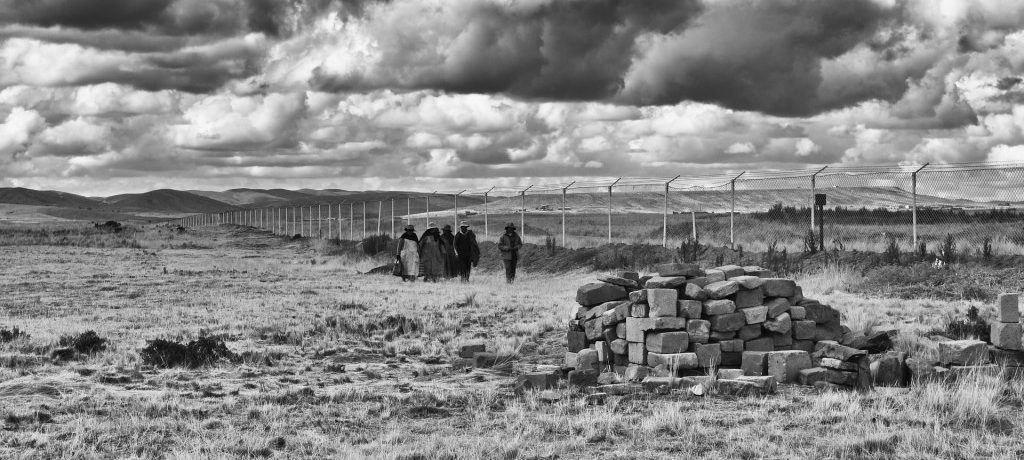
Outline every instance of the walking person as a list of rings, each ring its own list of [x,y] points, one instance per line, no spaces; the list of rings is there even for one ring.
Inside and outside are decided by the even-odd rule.
[[[505,233],[500,237],[498,246],[501,253],[506,275],[506,279],[509,284],[514,283],[519,257],[519,251],[522,247],[523,243],[520,237],[516,232],[516,228],[514,224],[510,222],[505,227]]]
[[[426,281],[437,282],[444,274],[444,256],[443,252],[440,232],[436,224],[430,223],[427,229],[420,238],[419,245],[419,250],[420,274]]]
[[[407,281],[414,282],[419,271],[419,239],[416,234],[414,226],[410,224],[404,227],[404,232],[400,237],[397,244],[396,255],[400,270],[399,271],[403,281]]]
[[[444,255],[444,275],[446,279],[451,279],[459,275],[458,266],[458,260],[455,245],[455,239],[451,225],[446,224],[442,229],[441,239],[442,247],[442,251]]]
[[[469,280],[472,267],[476,267],[478,264],[480,252],[474,231],[470,230],[467,222],[464,221],[460,223],[460,228],[454,237],[454,244],[458,259],[458,274],[463,282],[468,282]]]

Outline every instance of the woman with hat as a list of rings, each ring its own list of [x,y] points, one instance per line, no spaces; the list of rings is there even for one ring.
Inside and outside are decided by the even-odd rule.
[[[519,256],[518,252],[522,247],[523,243],[520,237],[516,232],[515,224],[510,222],[505,227],[505,233],[500,237],[498,246],[500,251],[505,269],[507,282],[510,283],[514,282]]]
[[[436,224],[430,223],[427,229],[420,238],[419,249],[420,275],[427,281],[438,281],[445,273],[445,262],[440,232]]]
[[[441,240],[444,257],[445,266],[444,273],[445,278],[451,279],[458,275],[458,260],[455,247],[455,238],[451,225],[446,224],[442,229]]]
[[[480,257],[480,252],[475,233],[469,229],[469,224],[465,221],[461,222],[459,231],[455,234],[454,239],[455,248],[458,259],[458,270],[462,281],[469,281],[471,268],[477,265]]]
[[[415,281],[417,275],[419,270],[419,240],[415,232],[414,226],[410,224],[405,226],[404,231],[398,241],[396,255],[397,261],[399,265],[399,274],[404,281]]]

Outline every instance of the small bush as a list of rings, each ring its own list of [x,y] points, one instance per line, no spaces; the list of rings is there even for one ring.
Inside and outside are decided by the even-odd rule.
[[[943,329],[935,332],[937,332],[950,338],[959,340],[966,339],[976,339],[988,342],[990,339],[990,326],[984,319],[979,316],[979,312],[977,307],[972,306],[968,309],[966,317],[954,317],[949,319]]]
[[[545,248],[549,256],[555,255],[557,251],[557,241],[555,237],[551,236],[545,236]]]
[[[708,246],[700,244],[699,238],[688,237],[685,241],[682,242],[678,250],[680,258],[683,262],[691,263],[701,260],[706,254],[708,250]]]
[[[813,230],[808,230],[803,239],[804,247],[804,251],[813,254],[818,251],[817,239]]]
[[[939,249],[939,258],[948,264],[955,263],[957,259],[957,245],[955,239],[952,234],[947,234]]]
[[[106,349],[106,345],[107,339],[101,337],[95,332],[91,330],[78,335],[62,336],[59,340],[59,346],[73,348],[76,352],[84,354],[92,354]]]
[[[991,259],[993,255],[992,238],[987,236],[983,239],[982,248],[982,258],[987,261]]]
[[[20,338],[24,338],[26,339],[30,336],[16,326],[9,330],[5,328],[0,328],[0,343],[8,343]]]
[[[210,337],[202,337],[187,344],[161,339],[157,339],[149,342],[147,346],[140,351],[143,363],[163,368],[178,367],[195,368],[214,364],[221,360],[237,361],[239,356],[230,351],[222,339]]]
[[[361,240],[361,246],[365,255],[370,256],[374,256],[382,252],[389,251],[392,249],[392,238],[386,234],[381,234],[377,235],[372,235]]]
[[[896,237],[893,235],[887,235],[887,244],[883,254],[883,259],[887,264],[894,265],[898,265],[900,262],[900,249]]]
[[[917,248],[917,256],[919,260],[925,260],[928,255],[927,246],[924,241],[919,241]]]

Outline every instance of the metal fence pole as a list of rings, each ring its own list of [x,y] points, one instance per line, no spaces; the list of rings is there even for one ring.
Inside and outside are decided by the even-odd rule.
[[[670,184],[676,180],[681,176],[677,175],[676,177],[669,181],[665,185],[665,192],[663,214],[663,247],[667,248],[667,221],[669,201],[669,192]]]
[[[330,240],[333,236],[332,210],[334,208],[330,205],[328,205],[328,213],[327,220],[328,226],[327,239]]]
[[[341,241],[342,239],[342,221],[341,223],[342,217],[342,203],[338,203],[338,212],[337,216],[338,226],[338,240]]]
[[[393,239],[396,236],[395,231],[395,200],[392,196],[391,201],[391,235]]]
[[[318,233],[317,235],[318,239],[323,239],[322,226],[322,204],[317,204],[317,227]]]
[[[425,197],[426,207],[426,221],[429,226],[430,218],[430,195],[426,195]]]
[[[354,240],[354,202],[350,202],[350,240]]]
[[[383,201],[379,201],[378,211],[377,228],[377,235],[381,235],[381,223],[383,212]]]
[[[694,242],[698,241],[697,240],[697,232],[696,219],[695,212],[696,211],[691,208],[691,215],[692,231],[692,235],[691,235]]]
[[[453,228],[457,231],[459,227],[458,216],[458,196],[466,192],[466,190],[464,190],[454,195],[454,219]]]
[[[365,239],[366,237],[366,230],[367,226],[366,215],[366,203],[364,200],[362,203],[362,238]]]
[[[816,176],[829,167],[825,166],[820,169],[811,175],[811,192],[810,199],[811,207],[810,205],[811,213],[811,228],[812,233],[816,224],[815,215]]]
[[[526,204],[525,193],[534,186],[532,184],[525,189],[521,191],[522,208],[521,215],[521,238],[525,242],[526,233],[525,232],[525,224]]]
[[[491,191],[493,191],[494,187],[492,187],[483,194],[484,198],[483,207],[484,205],[484,226],[485,240],[489,240],[488,203],[488,196]]]
[[[566,229],[566,199],[567,191],[571,186],[575,184],[575,180],[562,189],[561,221],[562,239],[562,246],[567,248]]]
[[[608,232],[608,244],[612,244],[612,190],[615,185],[622,179],[618,177],[612,184],[608,186],[608,197],[607,216],[608,224],[607,228]]]
[[[731,189],[731,199],[730,222],[730,245],[732,249],[735,249],[735,225],[734,227],[735,221],[734,217],[735,215],[735,184],[736,180],[744,174],[746,171],[742,172],[730,181]]]
[[[918,173],[925,169],[931,163],[926,163],[912,173],[912,224],[913,244],[915,250],[918,244],[917,219],[917,177]]]
[[[407,195],[407,206],[406,223],[407,225],[412,223],[411,210],[411,197]]]

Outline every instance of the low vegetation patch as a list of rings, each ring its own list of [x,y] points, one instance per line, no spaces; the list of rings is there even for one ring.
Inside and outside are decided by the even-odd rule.
[[[95,332],[91,330],[77,335],[70,335],[62,336],[59,341],[59,346],[70,348],[81,354],[91,354],[106,350],[107,339],[101,337]]]
[[[149,342],[147,346],[141,350],[140,354],[144,363],[162,368],[180,367],[195,368],[214,364],[222,360],[235,361],[239,359],[238,355],[228,349],[222,338],[202,337],[186,344],[163,339],[157,339]]]
[[[0,328],[0,343],[8,343],[20,338],[27,338],[30,336],[28,334],[21,330],[15,325],[11,330],[4,328]]]

